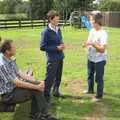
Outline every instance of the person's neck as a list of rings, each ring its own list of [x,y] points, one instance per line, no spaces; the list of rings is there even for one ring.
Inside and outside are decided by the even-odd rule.
[[[50,24],[53,29],[56,29],[56,25],[55,25],[51,23]]]
[[[95,29],[97,31],[101,30],[102,28],[102,26],[96,26]]]
[[[11,56],[7,54],[4,54],[4,57],[10,60],[11,58]]]

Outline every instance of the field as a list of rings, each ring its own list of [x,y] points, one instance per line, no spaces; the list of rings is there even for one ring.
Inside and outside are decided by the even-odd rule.
[[[57,99],[53,98],[51,107],[51,111],[62,120],[120,120],[120,28],[106,28],[108,32],[109,36],[108,55],[108,61],[106,67],[104,80],[105,84],[104,89],[104,98],[101,102],[95,103],[91,101],[93,96],[89,95],[85,95],[81,92],[87,88],[87,82],[86,77],[87,79],[86,60],[86,50],[81,47],[82,41],[87,39],[88,31],[83,29],[82,30],[76,29],[69,27],[62,28],[64,41],[67,47],[65,51],[64,69],[61,87],[61,92],[67,97],[64,99]],[[45,54],[39,50],[40,33],[44,28],[36,29],[29,29],[16,29],[0,30],[0,36],[5,39],[14,39],[17,47],[17,52],[16,56],[17,62],[19,67],[24,70],[27,68],[32,67],[34,71],[34,75],[36,79],[40,80],[44,80],[45,76],[46,66],[46,61]],[[30,106],[29,102],[22,104],[16,108],[16,113],[0,113],[0,120],[29,120],[28,117]]]

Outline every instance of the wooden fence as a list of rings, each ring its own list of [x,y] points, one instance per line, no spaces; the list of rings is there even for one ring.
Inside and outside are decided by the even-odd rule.
[[[47,21],[48,20],[0,20],[0,29],[5,28],[3,29],[7,28],[5,29],[10,28],[18,28],[31,27],[31,28],[45,26],[48,24]],[[65,26],[69,25],[69,21],[61,20],[60,21],[59,25],[61,26]]]

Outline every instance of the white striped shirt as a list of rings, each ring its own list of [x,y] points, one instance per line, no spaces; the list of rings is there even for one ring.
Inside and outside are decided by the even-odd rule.
[[[17,66],[16,65],[15,61],[11,60],[12,59],[7,59],[1,52],[0,55],[0,95],[11,92],[14,88],[15,86],[13,82],[17,76],[18,70]]]

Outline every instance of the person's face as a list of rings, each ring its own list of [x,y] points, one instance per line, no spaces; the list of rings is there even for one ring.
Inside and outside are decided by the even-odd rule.
[[[58,25],[59,21],[59,16],[55,16],[51,21],[50,19],[50,23],[56,26]]]
[[[93,27],[93,28],[97,28],[99,25],[95,22],[94,17],[90,15],[89,19],[90,17],[90,22]]]
[[[10,55],[8,56],[12,56],[10,57],[14,56],[16,53],[16,47],[14,43],[11,43],[11,49],[8,51],[6,52]]]
[[[93,17],[93,16],[90,15],[89,17],[91,25],[94,27],[95,23],[95,21]]]

